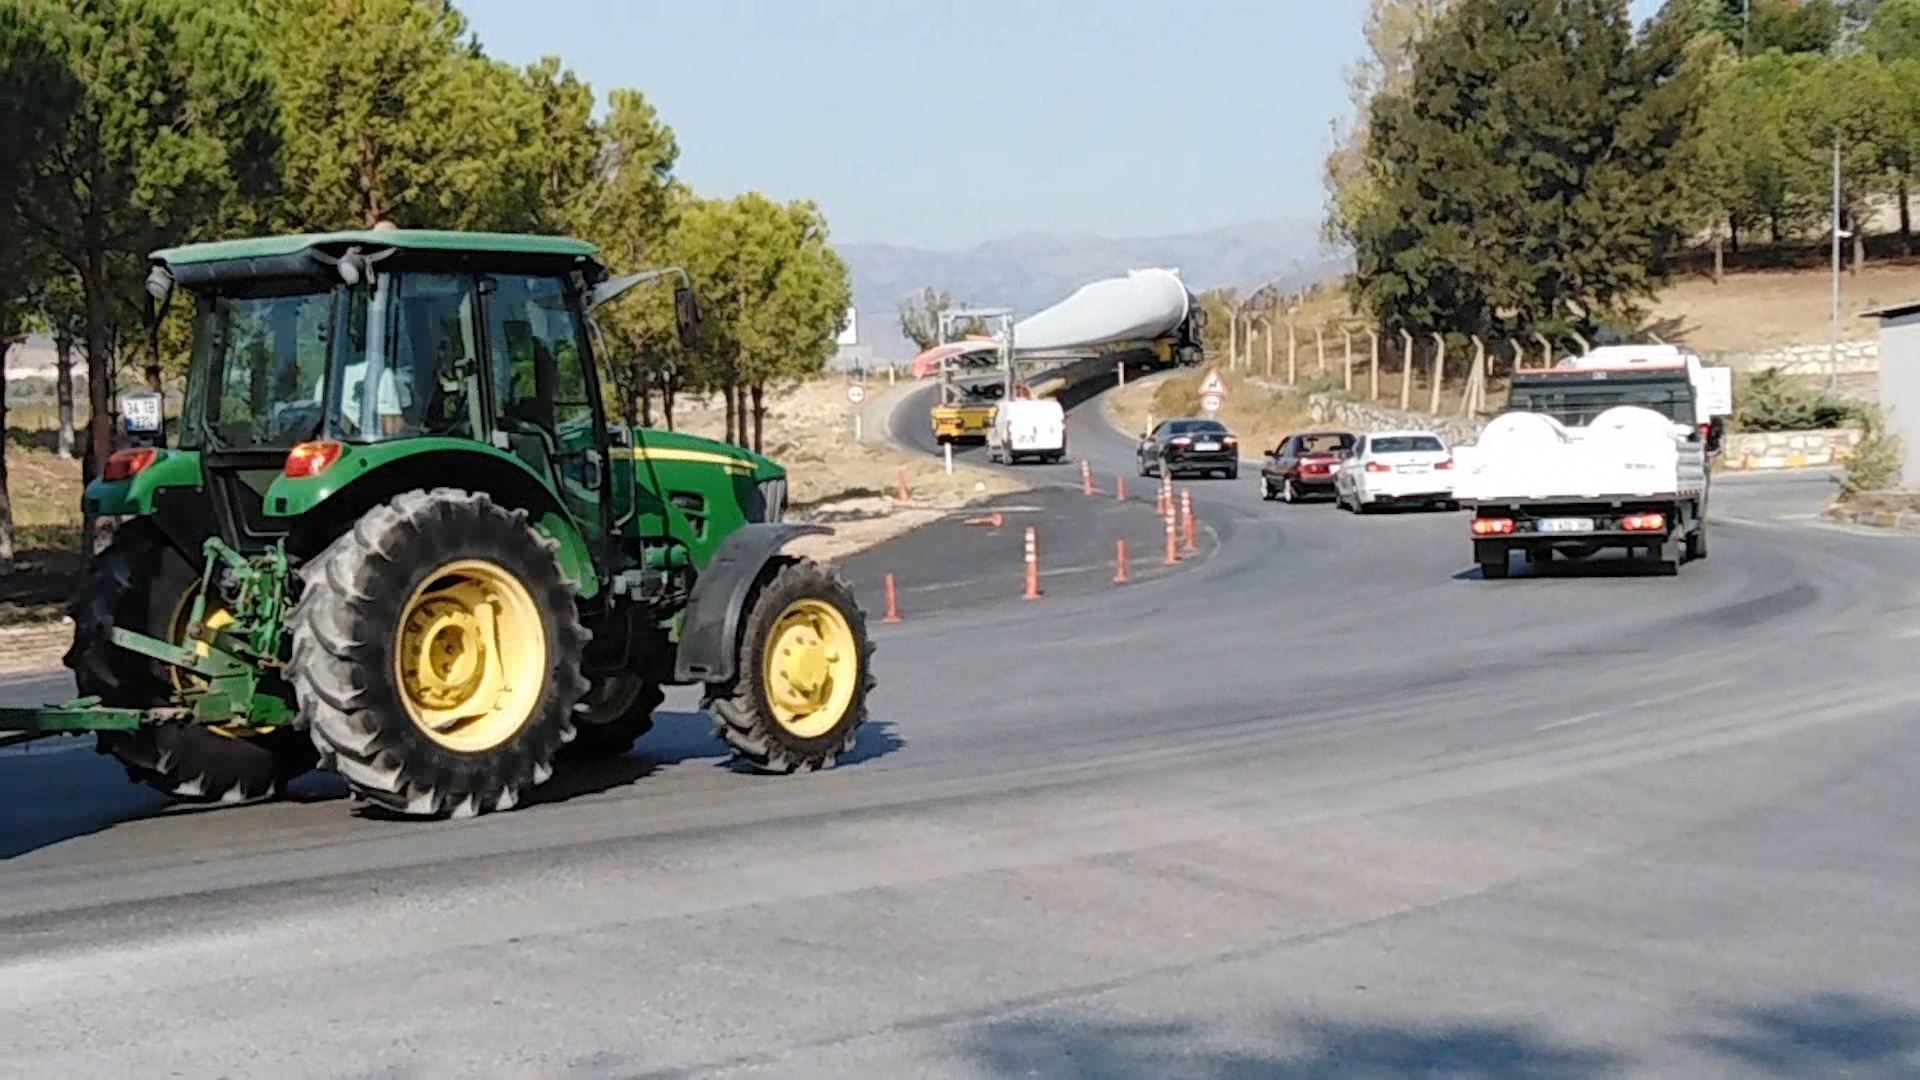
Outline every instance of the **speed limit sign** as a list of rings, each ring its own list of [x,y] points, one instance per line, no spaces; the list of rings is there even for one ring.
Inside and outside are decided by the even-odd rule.
[[[1203,410],[1209,413],[1217,412],[1222,402],[1222,396],[1217,393],[1206,393],[1201,396],[1201,403]]]
[[[849,403],[856,406],[860,405],[865,399],[866,393],[864,386],[859,383],[849,383],[846,392]]]

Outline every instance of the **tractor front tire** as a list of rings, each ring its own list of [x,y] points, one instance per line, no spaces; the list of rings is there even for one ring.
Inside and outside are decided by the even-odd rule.
[[[575,736],[574,707],[589,690],[579,659],[590,636],[578,619],[574,586],[558,569],[555,543],[532,529],[526,511],[505,509],[483,493],[443,488],[405,493],[370,511],[302,570],[303,590],[291,616],[293,650],[290,668],[304,723],[326,764],[338,771],[357,795],[389,811],[410,816],[458,818],[515,807],[530,789],[548,780],[560,749]]]
[[[871,669],[872,648],[864,614],[846,580],[812,559],[783,559],[757,590],[743,615],[736,675],[729,685],[709,687],[705,705],[713,714],[717,731],[740,764],[757,771],[781,774],[830,768],[856,742],[859,727],[867,720],[867,698],[875,682]]]
[[[110,634],[115,625],[178,644],[184,637],[186,615],[199,582],[199,570],[173,547],[149,520],[126,522],[89,569],[67,609],[75,627],[73,643],[64,658],[81,696],[97,696],[108,706],[143,709],[167,703],[174,696],[169,666],[113,644]],[[131,779],[185,802],[229,804],[264,798],[282,792],[289,781],[313,769],[319,757],[305,735],[288,729],[223,732],[200,726],[172,723],[96,735],[96,751],[116,758]]]

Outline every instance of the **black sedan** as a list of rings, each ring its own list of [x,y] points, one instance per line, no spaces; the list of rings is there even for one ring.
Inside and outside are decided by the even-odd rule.
[[[1237,478],[1239,467],[1239,441],[1222,422],[1208,418],[1177,418],[1163,421],[1143,437],[1137,449],[1140,476],[1156,476],[1164,468],[1170,475],[1219,473],[1229,479]]]

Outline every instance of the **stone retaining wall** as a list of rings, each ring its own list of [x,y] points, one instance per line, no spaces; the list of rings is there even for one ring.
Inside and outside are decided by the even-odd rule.
[[[1721,458],[1722,467],[1732,470],[1761,470],[1841,465],[1849,459],[1861,436],[1859,431],[1852,429],[1764,433],[1734,433],[1726,437]]]
[[[1718,353],[1702,357],[1709,363],[1725,364],[1741,371],[1756,372],[1774,367],[1787,376],[1826,375],[1833,367],[1828,344],[1792,346],[1763,351],[1740,353]],[[1879,370],[1877,338],[1839,343],[1836,367],[1841,375],[1871,373]]]
[[[1307,396],[1308,411],[1317,423],[1342,426],[1362,433],[1389,430],[1410,429],[1431,430],[1439,434],[1450,444],[1471,442],[1477,438],[1485,422],[1454,417],[1436,417],[1428,414],[1403,412],[1376,404],[1346,400],[1333,395],[1318,394]]]

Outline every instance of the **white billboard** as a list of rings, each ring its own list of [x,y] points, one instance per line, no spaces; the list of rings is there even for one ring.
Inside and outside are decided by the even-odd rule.
[[[853,346],[858,344],[857,319],[857,310],[850,306],[846,311],[845,322],[836,339],[836,344],[840,346]]]

